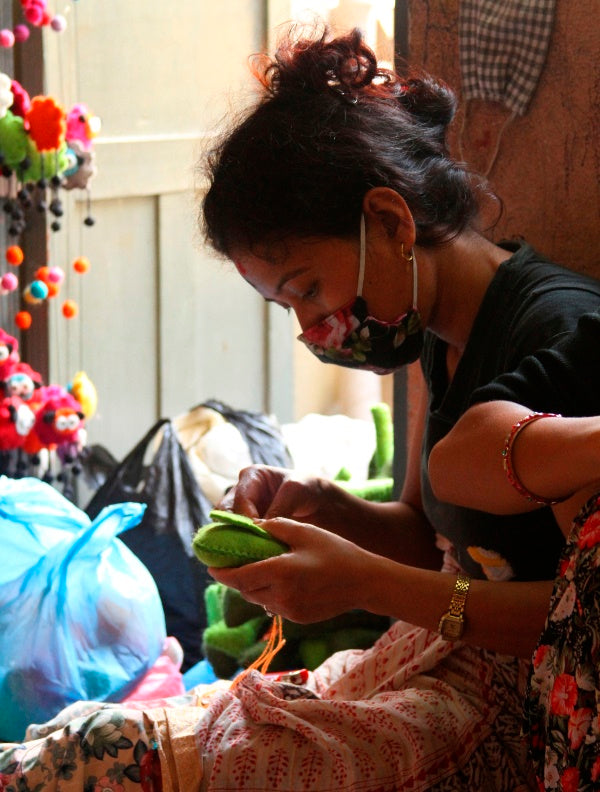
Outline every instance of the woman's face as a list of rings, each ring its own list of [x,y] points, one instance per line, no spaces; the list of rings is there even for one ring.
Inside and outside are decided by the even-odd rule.
[[[359,265],[359,240],[337,238],[315,239],[290,239],[278,246],[253,253],[241,250],[232,250],[232,258],[241,275],[268,301],[294,311],[303,332],[351,301],[357,296]],[[410,282],[406,279],[399,281],[397,271],[392,289],[385,262],[377,261],[375,256],[370,254],[367,240],[365,276],[363,294],[371,314],[383,321],[391,321],[411,304]]]

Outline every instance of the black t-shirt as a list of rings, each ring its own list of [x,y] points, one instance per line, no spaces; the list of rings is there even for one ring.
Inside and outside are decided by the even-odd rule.
[[[600,390],[597,386],[600,355],[600,292],[600,282],[550,263],[527,245],[521,245],[498,269],[482,301],[467,344],[450,386],[446,374],[446,343],[428,331],[421,363],[431,396],[423,446],[421,479],[424,510],[434,529],[450,540],[456,549],[458,561],[469,574],[480,578],[533,580],[553,578],[563,538],[549,508],[516,515],[500,516],[439,502],[432,493],[427,470],[427,460],[432,447],[451,429],[462,414],[475,402],[503,399],[518,402],[532,410],[558,413],[571,416],[600,414]],[[478,487],[477,480],[465,481],[465,487]]]

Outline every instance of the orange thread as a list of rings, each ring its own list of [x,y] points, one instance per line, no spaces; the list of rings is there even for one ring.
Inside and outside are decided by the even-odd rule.
[[[269,665],[277,653],[282,649],[286,642],[286,640],[283,636],[282,620],[280,615],[275,615],[268,632],[268,639],[265,647],[258,658],[257,658],[246,668],[239,673],[233,681],[230,690],[233,690],[248,674],[251,670],[257,670],[264,674],[268,671]]]

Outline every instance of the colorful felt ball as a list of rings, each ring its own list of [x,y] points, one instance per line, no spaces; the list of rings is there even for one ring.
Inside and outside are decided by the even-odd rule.
[[[22,330],[28,330],[32,323],[32,319],[31,314],[27,311],[19,311],[15,316],[15,323],[18,328]]]
[[[13,30],[14,35],[17,42],[23,42],[27,40],[30,35],[30,31],[27,25],[23,24],[17,24]]]
[[[67,23],[65,17],[57,13],[52,19],[50,23],[51,29],[56,32],[62,32],[66,29]]]
[[[43,300],[48,296],[48,285],[41,280],[35,280],[30,284],[30,289],[31,295],[35,298]]]
[[[51,282],[47,283],[48,293],[47,298],[49,299],[53,298],[58,295],[60,289],[59,284]]]
[[[76,302],[72,300],[66,300],[62,306],[62,312],[65,318],[73,318],[77,315],[78,311],[78,306]]]
[[[24,255],[22,250],[20,246],[16,245],[10,245],[6,250],[5,256],[8,263],[14,266],[18,266],[22,263],[24,259]]]
[[[65,277],[64,270],[60,267],[54,266],[49,268],[47,279],[48,283],[58,284],[62,283]]]
[[[73,263],[73,269],[77,272],[81,274],[86,273],[89,269],[91,265],[88,258],[82,256],[77,258]]]
[[[2,29],[0,32],[0,46],[7,48],[13,47],[15,43],[15,36],[12,30],[6,29]]]
[[[9,272],[4,274],[1,279],[0,282],[1,287],[6,291],[14,291],[18,286],[18,278],[14,274]]]
[[[49,282],[49,278],[50,268],[47,266],[40,266],[35,272],[35,279],[43,282],[47,284]]]
[[[27,304],[31,305],[35,305],[39,304],[42,300],[34,295],[31,290],[31,284],[25,287],[22,293],[23,299]]]

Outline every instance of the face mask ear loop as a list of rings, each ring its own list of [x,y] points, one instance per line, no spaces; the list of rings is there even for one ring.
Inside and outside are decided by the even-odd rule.
[[[411,256],[413,273],[413,304],[412,306],[416,311],[417,307],[418,278],[416,257],[413,249],[411,252]]]
[[[362,294],[364,279],[366,251],[366,235],[364,214],[361,214],[360,229],[360,244],[359,267],[359,272],[357,288],[357,296],[362,298]]]

